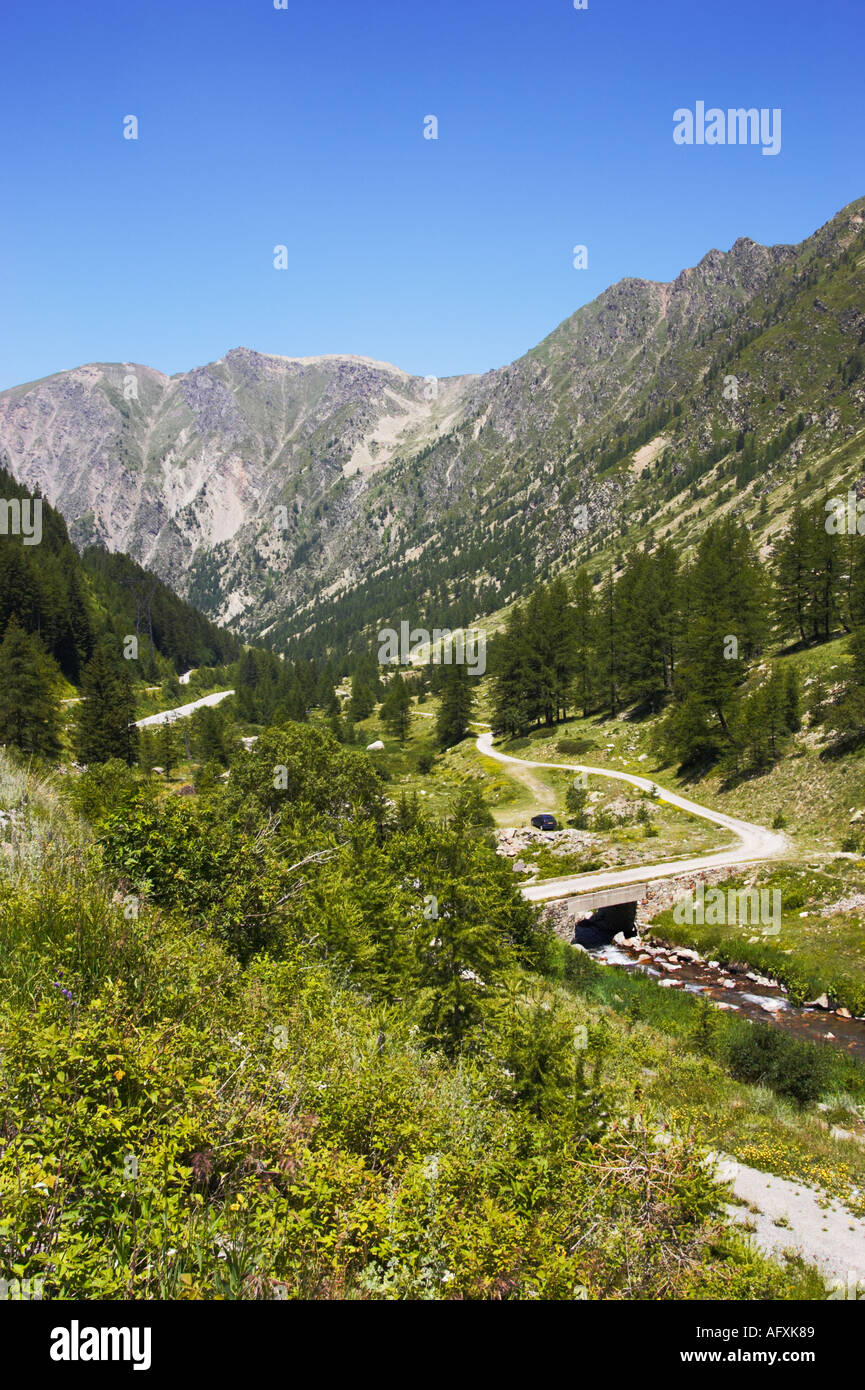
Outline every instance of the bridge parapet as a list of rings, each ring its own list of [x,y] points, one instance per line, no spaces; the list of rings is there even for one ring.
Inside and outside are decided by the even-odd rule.
[[[565,899],[568,917],[592,913],[604,907],[639,901],[646,897],[649,887],[647,882],[622,885],[572,896]]]

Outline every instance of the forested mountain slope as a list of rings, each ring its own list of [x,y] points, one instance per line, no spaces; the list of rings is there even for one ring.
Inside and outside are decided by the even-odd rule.
[[[583,307],[516,363],[481,376],[429,381],[359,357],[284,359],[237,349],[205,367],[171,378],[134,364],[92,365],[0,393],[0,444],[16,477],[45,491],[70,522],[72,538],[127,549],[214,617],[279,644],[302,633],[308,650],[341,649],[381,618],[456,624],[498,610],[559,562],[570,563],[691,517],[696,491],[759,516],[760,495],[782,486],[805,500],[816,490],[808,470],[831,465],[838,477],[856,475],[865,426],[864,200],[857,200],[800,245],[765,247],[741,237],[727,254],[714,250],[668,285],[626,278]]]
[[[158,579],[124,555],[92,547],[81,558],[70,540],[63,516],[43,498],[38,498],[0,466],[0,498],[18,503],[33,535],[5,533],[0,544],[0,643],[13,617],[26,634],[39,636],[46,653],[55,660],[66,679],[76,685],[100,635],[112,635],[119,651],[126,636],[138,636],[143,670],[150,670],[152,638],[153,652],[173,663],[178,673],[193,665],[225,663],[239,657],[240,645],[235,637],[211,623]]]

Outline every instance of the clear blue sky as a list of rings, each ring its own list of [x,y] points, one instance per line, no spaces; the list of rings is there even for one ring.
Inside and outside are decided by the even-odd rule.
[[[593,0],[579,13],[570,0],[291,0],[283,11],[270,0],[38,0],[6,0],[2,21],[0,276],[1,388],[90,361],[135,361],[173,373],[213,360],[235,345],[289,355],[361,352],[423,375],[485,370],[518,357],[578,307],[625,274],[667,281],[713,246],[727,249],[740,234],[765,242],[798,241],[865,190],[862,107],[864,0]],[[677,147],[672,140],[673,110],[701,100],[708,105],[782,108],[781,154],[764,157],[758,147]],[[571,249],[578,242],[589,246],[589,270],[574,270]],[[141,122],[138,142],[123,139],[122,121],[130,113]],[[289,270],[272,268],[276,243],[289,247]],[[439,140],[423,139],[423,117],[439,120]]]

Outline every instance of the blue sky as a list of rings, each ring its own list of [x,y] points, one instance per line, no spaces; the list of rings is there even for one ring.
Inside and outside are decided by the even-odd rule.
[[[0,389],[89,361],[135,361],[175,374],[216,358],[235,345],[291,356],[355,351],[423,375],[485,370],[518,357],[578,307],[626,274],[667,281],[714,246],[726,250],[740,234],[765,242],[798,241],[865,190],[861,106],[865,7],[860,0],[726,0],[591,0],[582,12],[569,0],[288,0],[284,11],[268,0],[144,0],[143,4],[7,0],[0,29],[5,60],[0,99],[3,198],[0,219]],[[672,138],[674,109],[708,105],[782,108],[782,149],[774,158],[755,147],[675,146]],[[123,139],[123,117],[138,116],[139,140]],[[588,270],[573,269],[572,247],[588,246]],[[289,269],[273,269],[273,247],[288,247]],[[423,120],[438,117],[439,140],[423,139]]]

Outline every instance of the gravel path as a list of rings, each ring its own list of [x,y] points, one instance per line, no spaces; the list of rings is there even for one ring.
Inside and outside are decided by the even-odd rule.
[[[768,1255],[779,1256],[786,1250],[796,1251],[806,1262],[814,1264],[828,1280],[841,1280],[840,1298],[849,1286],[863,1285],[860,1292],[865,1293],[865,1220],[855,1217],[838,1201],[805,1184],[762,1172],[725,1156],[719,1162],[718,1175],[729,1180],[737,1197],[760,1211],[754,1212],[745,1207],[730,1204],[727,1209],[733,1223],[753,1225],[752,1242]]]
[[[544,901],[563,897],[573,893],[668,877],[672,871],[681,874],[719,867],[755,862],[782,856],[789,847],[788,838],[781,833],[726,815],[662,788],[650,779],[620,771],[579,764],[542,762],[516,758],[493,748],[491,732],[477,738],[476,747],[481,754],[512,766],[515,774],[526,782],[526,775],[520,769],[545,768],[584,773],[627,782],[643,790],[657,789],[660,801],[729,829],[738,841],[725,850],[697,857],[664,861],[654,864],[551,879],[523,888],[524,897],[532,901]]]
[[[218,705],[223,700],[234,693],[233,689],[216,692],[184,705],[152,715],[136,721],[136,726],[140,728],[148,727],[162,724],[186,717],[199,707]]]

